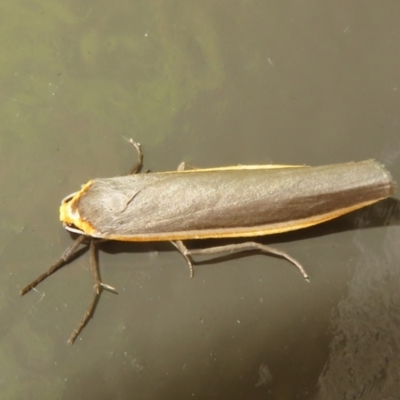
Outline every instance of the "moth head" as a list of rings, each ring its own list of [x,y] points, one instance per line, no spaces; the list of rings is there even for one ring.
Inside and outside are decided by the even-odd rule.
[[[86,221],[82,219],[79,210],[79,202],[91,185],[93,181],[89,181],[89,182],[82,186],[81,191],[73,193],[67,196],[62,200],[60,208],[60,220],[68,231],[89,236],[93,236],[93,227]]]

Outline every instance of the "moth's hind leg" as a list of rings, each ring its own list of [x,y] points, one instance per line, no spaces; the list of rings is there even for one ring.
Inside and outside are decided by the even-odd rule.
[[[191,258],[188,253],[189,251],[186,247],[182,241],[170,241],[178,250],[183,257],[184,257],[188,264],[190,272],[190,278],[192,278],[194,274],[193,263],[192,259]]]
[[[264,253],[274,255],[285,259],[297,267],[303,276],[305,280],[309,281],[309,276],[302,265],[295,259],[285,252],[270,246],[265,245],[255,242],[249,242],[219,246],[209,248],[189,250],[181,241],[171,242],[179,251],[189,264],[191,278],[193,275],[193,261],[190,256],[198,255],[218,254],[228,252],[230,253],[253,250],[258,250]]]

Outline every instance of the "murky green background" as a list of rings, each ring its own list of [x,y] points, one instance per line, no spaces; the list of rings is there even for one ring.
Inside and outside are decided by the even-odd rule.
[[[3,0],[0,5],[0,272],[0,392],[3,399],[355,399],[395,398],[400,393],[399,328],[400,296],[398,203],[390,201],[322,226],[261,241],[275,244],[303,262],[311,276],[311,284],[305,283],[298,271],[283,260],[257,255],[198,265],[191,281],[183,258],[168,244],[107,245],[100,256],[103,281],[116,287],[119,294],[104,293],[92,319],[72,348],[65,343],[90,301],[91,285],[87,253],[21,298],[17,292],[55,261],[72,240],[57,220],[60,200],[91,178],[126,173],[133,162],[133,151],[124,138],[132,137],[143,144],[146,168],[156,171],[174,169],[183,159],[199,167],[269,163],[314,165],[373,158],[382,161],[400,182],[400,55],[399,2],[358,1],[354,2],[284,1],[95,1]]]

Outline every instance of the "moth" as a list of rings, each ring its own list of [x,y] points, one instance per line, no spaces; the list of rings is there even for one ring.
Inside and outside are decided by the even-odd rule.
[[[93,298],[84,316],[68,341],[71,345],[91,317],[102,289],[115,289],[101,282],[96,255],[96,245],[107,240],[138,242],[170,241],[186,259],[193,277],[193,255],[256,250],[283,258],[295,265],[306,280],[309,276],[301,264],[285,252],[272,247],[252,241],[200,249],[190,250],[184,245],[185,240],[213,238],[251,238],[301,229],[333,219],[391,196],[395,190],[395,184],[389,172],[378,162],[370,160],[314,167],[279,165],[248,165],[201,169],[187,169],[183,162],[176,171],[149,173],[138,173],[142,167],[143,157],[140,145],[131,139],[130,143],[136,148],[138,159],[131,174],[119,177],[94,179],[83,185],[80,191],[63,198],[60,209],[60,218],[66,230],[79,235],[57,262],[20,292],[24,295],[71,259],[81,244],[89,241],[91,270],[94,287]]]

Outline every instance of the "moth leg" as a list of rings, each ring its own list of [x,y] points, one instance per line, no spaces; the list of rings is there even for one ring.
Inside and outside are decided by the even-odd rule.
[[[182,242],[177,241],[173,243],[178,249],[185,258],[190,260],[189,256],[198,255],[215,254],[225,252],[236,252],[252,250],[259,250],[265,253],[274,255],[285,259],[297,267],[303,276],[305,280],[309,281],[309,276],[301,264],[295,259],[289,255],[285,252],[275,248],[255,242],[247,242],[243,243],[220,246],[213,247],[204,249],[196,249],[190,250],[185,247]],[[194,270],[190,262],[189,264],[191,271]],[[174,244],[178,242],[178,245]]]
[[[135,142],[133,139],[130,139],[129,142],[130,143],[134,146],[137,152],[138,158],[136,162],[129,172],[129,174],[135,174],[139,172],[143,165],[143,154],[142,152],[140,143]]]
[[[20,295],[22,296],[31,290],[35,287],[41,282],[56,271],[71,259],[78,247],[83,243],[86,238],[84,235],[80,235],[65,251],[58,261],[55,262],[46,272],[42,274],[28,285],[20,291]]]
[[[89,305],[83,317],[69,338],[68,343],[72,345],[76,339],[91,317],[92,317],[102,291],[104,287],[104,289],[110,290],[115,292],[115,288],[112,287],[101,282],[98,262],[97,257],[97,251],[96,243],[101,241],[97,241],[92,239],[90,243],[90,267],[93,284],[93,295],[92,300]]]
[[[170,241],[178,250],[183,257],[184,257],[188,264],[190,272],[190,278],[192,278],[194,274],[193,263],[193,262],[189,255],[188,254],[189,250],[186,247],[183,242],[179,240],[180,241]]]
[[[192,170],[198,169],[198,168],[190,164],[183,161],[183,162],[180,163],[177,168],[177,171],[181,171],[193,169]]]

